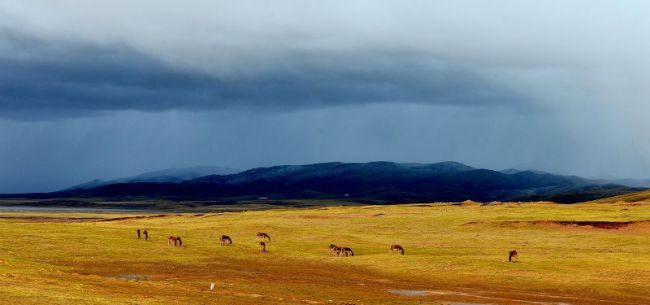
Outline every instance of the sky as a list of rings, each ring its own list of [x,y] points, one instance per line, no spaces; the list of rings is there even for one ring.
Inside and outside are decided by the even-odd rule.
[[[429,163],[452,160],[487,169],[533,169],[592,177],[621,178],[650,178],[650,32],[649,1],[478,1],[385,1],[379,0],[333,1],[226,1],[204,0],[178,1],[152,0],[129,1],[65,0],[60,1],[0,0],[0,193],[53,191],[94,179],[112,179],[165,168],[213,165],[244,169],[260,166],[338,161],[349,162],[385,161]]]

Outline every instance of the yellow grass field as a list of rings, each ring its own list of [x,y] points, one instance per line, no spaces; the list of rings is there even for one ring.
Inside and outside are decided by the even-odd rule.
[[[613,201],[560,205],[550,203],[481,205],[470,203],[458,205],[447,204],[335,207],[199,214],[162,215],[141,213],[0,212],[0,304],[402,304],[650,304],[650,203]],[[355,252],[355,257],[332,257],[327,250],[330,243],[351,247]],[[258,230],[270,233],[269,253],[259,253],[255,237]],[[169,235],[182,236],[184,247],[169,247],[166,240]],[[135,228],[148,228],[151,237],[149,241],[137,240]],[[390,244],[402,244],[407,255],[388,254]],[[220,234],[229,234],[235,242],[232,246],[219,246]],[[508,264],[507,255],[512,248],[519,251],[519,262]],[[604,221],[591,225],[588,221]]]

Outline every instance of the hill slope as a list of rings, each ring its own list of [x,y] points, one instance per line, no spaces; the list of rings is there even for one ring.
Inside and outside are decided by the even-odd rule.
[[[574,176],[563,176],[533,171],[514,171],[510,173],[474,168],[457,162],[445,162],[432,164],[398,163],[386,162],[352,163],[331,162],[305,165],[287,165],[257,168],[230,175],[211,175],[178,183],[174,182],[119,183],[90,188],[47,194],[58,197],[162,197],[176,199],[209,199],[225,201],[247,200],[260,198],[277,199],[330,199],[380,203],[418,202],[475,200],[479,201],[508,200],[544,200],[556,196],[558,202],[577,202],[622,194],[636,190],[616,185],[605,185]]]
[[[644,190],[644,191],[628,193],[621,195],[596,200],[596,202],[610,203],[623,202],[627,202],[631,203],[636,202],[650,202],[650,190]]]
[[[62,191],[70,191],[90,189],[112,184],[125,183],[145,183],[149,182],[162,183],[177,183],[209,175],[224,175],[237,173],[238,171],[230,168],[215,166],[194,166],[196,167],[182,168],[173,168],[143,173],[135,176],[105,181],[103,180],[94,180],[71,187]]]

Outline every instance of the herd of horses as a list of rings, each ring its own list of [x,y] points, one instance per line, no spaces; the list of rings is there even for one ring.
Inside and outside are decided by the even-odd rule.
[[[350,256],[354,256],[354,252],[351,248],[339,246],[335,244],[329,244],[329,252],[334,256],[342,256],[346,257]],[[264,232],[257,232],[256,237],[260,252],[267,252],[266,246],[266,242],[271,242],[271,238],[270,235]],[[182,239],[178,236],[170,236],[168,238],[168,246],[182,247]],[[397,253],[401,255],[405,255],[405,249],[400,245],[394,244],[389,247],[389,253]],[[233,241],[231,237],[227,235],[221,235],[219,240],[222,246],[229,246],[233,244]],[[517,250],[510,250],[508,257],[508,262],[514,262],[518,260],[518,254]],[[138,239],[140,239],[141,233],[140,229],[137,229],[137,233]],[[144,230],[146,238],[148,240],[148,234],[147,230]]]

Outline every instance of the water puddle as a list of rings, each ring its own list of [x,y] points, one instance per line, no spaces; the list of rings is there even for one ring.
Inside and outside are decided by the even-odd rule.
[[[405,296],[424,296],[432,294],[429,292],[431,291],[423,290],[389,290],[390,293]]]
[[[558,302],[553,302],[531,301],[526,300],[495,297],[486,296],[456,291],[428,290],[388,290],[389,293],[404,296],[422,297],[427,296],[457,296],[462,297],[483,299],[489,302],[487,303],[474,303],[452,302],[442,303],[446,305],[492,305],[497,303],[491,303],[494,301],[512,301],[519,302],[523,304],[546,305],[571,305],[570,303]],[[556,298],[561,298],[563,297],[556,296]],[[550,295],[545,297],[551,297]]]
[[[117,276],[113,276],[110,278],[123,279],[137,281],[144,281],[149,280],[149,277],[147,276],[133,275],[115,275]]]

